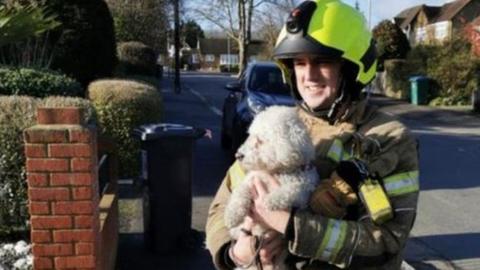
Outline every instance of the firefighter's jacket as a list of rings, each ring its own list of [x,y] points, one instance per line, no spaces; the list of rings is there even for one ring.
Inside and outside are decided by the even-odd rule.
[[[300,117],[306,125],[316,149],[316,157],[315,164],[321,179],[329,178],[339,161],[346,160],[353,157],[362,159],[368,164],[369,172],[378,175],[383,181],[383,185],[393,209],[394,217],[381,225],[374,224],[360,201],[357,206],[357,214],[349,220],[338,220],[314,214],[307,210],[296,211],[289,222],[293,227],[293,236],[288,241],[288,251],[296,257],[305,258],[303,269],[384,269],[393,270],[400,269],[403,250],[415,219],[419,189],[419,181],[417,143],[406,127],[392,117],[371,106],[367,106],[365,101],[360,101],[352,106],[336,124],[330,125],[322,119],[315,117],[298,108]],[[232,173],[227,173],[209,209],[206,231],[206,245],[212,255],[216,269],[226,269],[224,252],[231,240],[223,219],[224,210],[234,185]]]

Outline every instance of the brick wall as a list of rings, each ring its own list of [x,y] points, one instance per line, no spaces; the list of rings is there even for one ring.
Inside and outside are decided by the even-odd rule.
[[[28,189],[28,194],[30,203],[29,208],[31,216],[31,237],[34,260],[34,269],[100,269],[100,244],[99,195],[96,166],[97,162],[96,128],[86,126],[82,119],[83,111],[78,108],[63,108],[59,109],[45,108],[39,108],[37,114],[37,125],[24,131]]]

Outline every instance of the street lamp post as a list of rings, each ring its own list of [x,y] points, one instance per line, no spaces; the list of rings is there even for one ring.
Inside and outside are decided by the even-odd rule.
[[[370,30],[371,28],[371,0],[368,0],[368,7],[369,5],[368,10],[369,8],[368,15],[368,26]]]
[[[175,57],[175,68],[174,85],[174,89],[175,93],[179,94],[181,92],[180,79],[180,57],[179,53],[180,49],[179,25],[179,0],[173,0],[174,2],[174,35]]]
[[[231,65],[230,58],[230,39],[228,35],[227,36],[227,58],[228,72],[230,72],[230,63]]]

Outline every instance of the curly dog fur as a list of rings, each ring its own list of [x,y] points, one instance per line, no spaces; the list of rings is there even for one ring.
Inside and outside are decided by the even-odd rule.
[[[311,194],[318,182],[318,175],[315,169],[310,165],[315,156],[315,150],[306,128],[298,116],[295,108],[282,106],[272,106],[257,115],[248,130],[249,136],[245,142],[238,150],[236,156],[242,168],[248,172],[245,178],[233,191],[225,210],[225,223],[234,239],[238,238],[240,231],[240,226],[243,222],[252,204],[252,195],[250,191],[252,186],[253,172],[258,171],[266,172],[276,177],[280,184],[280,187],[270,192],[266,198],[265,205],[272,210],[282,210],[295,208],[306,208]],[[262,236],[266,230],[259,225],[255,225],[253,235]],[[277,263],[274,269],[284,269],[282,263]]]

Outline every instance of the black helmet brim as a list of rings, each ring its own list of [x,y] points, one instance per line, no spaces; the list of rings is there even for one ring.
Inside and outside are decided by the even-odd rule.
[[[279,43],[274,52],[274,58],[279,59],[288,59],[293,58],[299,55],[304,55],[306,54],[324,56],[330,58],[341,58],[344,53],[340,50],[336,49],[332,47],[326,46],[315,40],[307,35],[303,36],[300,32],[299,34],[289,34]]]

